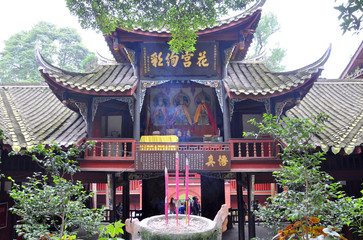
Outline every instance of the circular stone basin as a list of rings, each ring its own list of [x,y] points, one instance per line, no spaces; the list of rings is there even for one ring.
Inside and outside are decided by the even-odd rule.
[[[145,219],[140,222],[140,227],[139,232],[142,240],[195,240],[199,239],[212,240],[217,239],[218,233],[215,222],[203,217],[191,215],[190,217],[189,226],[186,223],[186,215],[179,215],[178,227],[176,221],[176,215],[169,215],[168,225],[166,224],[165,215],[158,215],[151,217]]]

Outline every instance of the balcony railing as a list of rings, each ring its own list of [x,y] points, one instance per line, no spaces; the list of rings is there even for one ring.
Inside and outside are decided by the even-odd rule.
[[[219,151],[224,150],[231,151],[231,160],[243,160],[260,159],[264,160],[271,159],[279,159],[278,152],[279,154],[279,147],[276,141],[272,139],[232,139],[224,143],[204,143],[166,142],[137,142],[133,139],[86,139],[89,141],[95,141],[95,146],[85,152],[85,159],[89,160],[93,159],[102,160],[135,160],[135,152],[138,151]]]
[[[85,159],[95,159],[116,160],[134,160],[135,148],[135,144],[136,140],[132,139],[87,139],[87,141],[91,141],[95,142],[95,146],[85,151]]]
[[[231,156],[232,160],[240,160],[263,159],[278,159],[279,147],[275,139],[231,139],[229,141],[231,145],[230,147],[231,151]]]

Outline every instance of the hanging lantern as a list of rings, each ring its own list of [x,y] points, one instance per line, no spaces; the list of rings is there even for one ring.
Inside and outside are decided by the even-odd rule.
[[[239,44],[239,49],[242,51],[245,47],[245,39],[243,35],[240,35],[239,39],[239,43],[238,46]]]
[[[119,37],[115,36],[113,38],[113,49],[116,51],[120,50],[119,49],[119,45],[118,38]]]

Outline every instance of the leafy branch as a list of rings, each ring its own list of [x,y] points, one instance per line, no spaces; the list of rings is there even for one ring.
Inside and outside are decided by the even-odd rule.
[[[87,232],[91,234],[96,234],[102,218],[102,212],[97,210],[87,208],[84,203],[93,195],[86,192],[81,182],[73,180],[73,175],[81,170],[77,164],[76,158],[82,151],[75,146],[67,149],[63,149],[56,144],[52,144],[46,147],[42,145],[35,146],[31,150],[18,153],[12,153],[12,155],[21,154],[31,156],[33,160],[45,170],[45,174],[39,173],[34,173],[32,177],[28,177],[26,183],[22,185],[18,184],[9,177],[13,181],[13,185],[10,195],[14,200],[14,204],[10,211],[20,216],[19,224],[15,226],[17,233],[27,239],[66,239],[70,239],[76,236],[77,229],[82,228]]]
[[[325,160],[324,153],[317,151],[311,142],[312,138],[318,136],[322,129],[324,123],[328,117],[324,114],[313,116],[308,119],[292,119],[285,117],[280,120],[275,116],[265,114],[263,120],[259,123],[252,119],[250,122],[259,128],[259,134],[267,134],[279,142],[282,151],[280,154],[283,164],[280,170],[273,173],[277,184],[285,190],[269,200],[265,207],[261,207],[257,215],[265,220],[268,226],[276,229],[279,228],[280,223],[286,221],[299,222],[300,226],[293,231],[297,232],[290,232],[292,237],[295,236],[305,240],[309,239],[311,233],[305,229],[312,229],[312,222],[306,221],[315,217],[319,219],[320,226],[326,226],[330,225],[340,229],[346,219],[352,219],[342,210],[347,205],[342,205],[340,199],[344,197],[344,193],[339,191],[340,185],[336,183],[330,175],[320,170],[321,161]]]
[[[171,50],[176,53],[181,52],[192,52],[195,50],[194,46],[197,37],[196,33],[198,30],[213,26],[216,22],[218,18],[227,14],[229,9],[234,10],[241,10],[245,8],[247,4],[256,0],[227,0],[223,1],[207,0],[190,1],[176,0],[154,0],[142,1],[126,0],[120,1],[106,0],[102,1],[98,0],[66,0],[67,6],[72,15],[77,16],[82,27],[88,29],[100,30],[104,34],[111,34],[118,27],[128,30],[139,29],[148,30],[153,28],[160,29],[166,29],[171,32],[172,38],[169,43]]]

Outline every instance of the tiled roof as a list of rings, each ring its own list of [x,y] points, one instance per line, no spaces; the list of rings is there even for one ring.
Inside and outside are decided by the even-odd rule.
[[[201,32],[205,30],[215,29],[238,21],[252,15],[257,11],[261,10],[266,0],[259,0],[252,6],[241,13],[232,17],[220,20],[217,20],[215,24],[212,26],[206,28],[200,29],[199,28],[199,32]],[[170,33],[169,29],[165,28],[166,27],[160,28],[150,28],[147,30],[142,29],[139,27],[135,26],[133,30],[135,31],[139,31],[153,33],[159,33],[161,34],[166,33]]]
[[[20,84],[0,84],[0,128],[4,130],[4,144],[8,144],[12,146],[13,150],[20,150],[21,147],[28,148],[41,143],[50,143],[51,140],[60,144],[60,145],[67,146],[80,141],[86,134],[86,125],[80,114],[76,113],[65,107],[56,97],[45,83],[33,83],[31,84],[24,83]]]
[[[131,64],[122,63],[118,64],[102,65],[92,72],[86,73],[69,72],[56,67],[47,62],[41,55],[37,49],[36,56],[39,65],[38,69],[42,71],[46,74],[53,78],[59,83],[70,88],[89,91],[93,90],[97,92],[101,91],[106,92],[122,92],[133,89],[137,84],[137,78],[135,75],[134,69]]]
[[[262,63],[232,62],[228,63],[227,76],[223,80],[225,86],[228,92],[234,93],[237,95],[243,94],[244,95],[261,95],[272,94],[276,92],[281,92],[292,88],[302,84],[307,80],[311,78],[313,74],[320,74],[319,71],[321,71],[324,64],[327,60],[331,50],[331,46],[328,49],[320,59],[313,63],[305,67],[293,71],[283,72],[274,72],[270,70]]]
[[[363,66],[363,39],[355,53],[350,60],[350,61],[342,73],[340,77],[341,78],[363,78],[363,70],[362,72]]]
[[[320,135],[316,138],[313,141],[316,146],[320,146],[325,152],[331,148],[332,152],[336,154],[342,149],[348,154],[352,153],[357,145],[358,146],[363,145],[363,79],[351,79],[323,80],[319,79],[313,86],[308,93],[303,99],[300,104],[287,112],[287,116],[298,118],[306,118],[319,113],[324,113],[329,115],[329,119],[326,123],[324,129]]]

